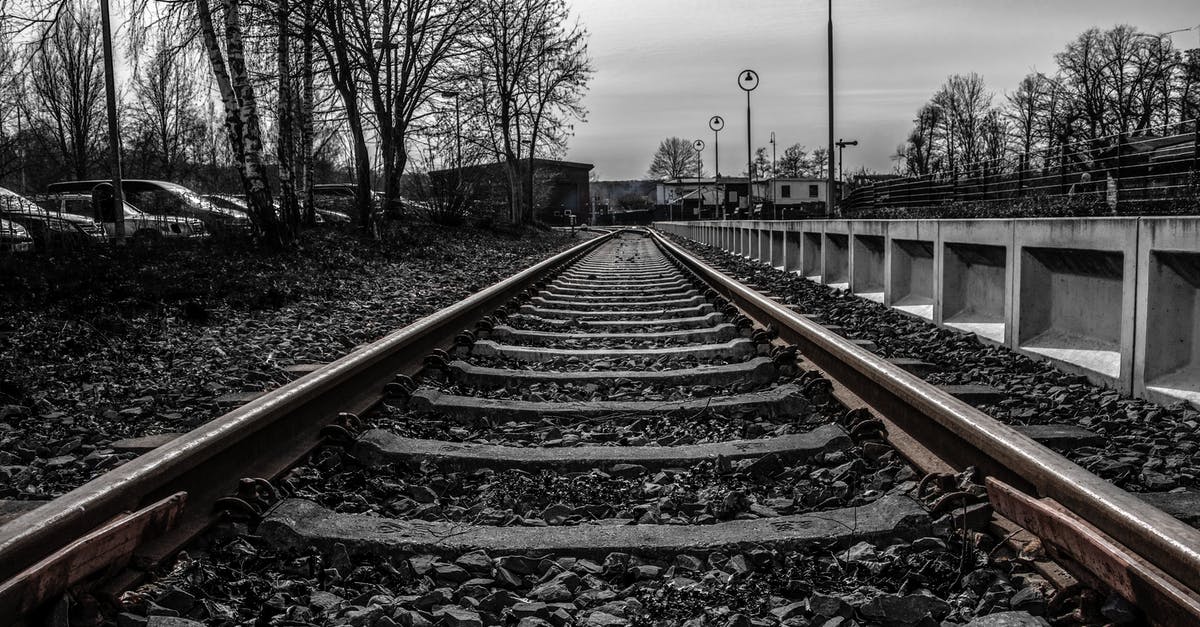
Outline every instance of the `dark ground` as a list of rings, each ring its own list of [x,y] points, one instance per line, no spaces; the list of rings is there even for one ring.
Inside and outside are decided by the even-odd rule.
[[[324,230],[307,232],[296,251],[275,255],[241,244],[217,241],[188,246],[74,252],[61,255],[8,255],[0,258],[0,498],[38,499],[56,496],[129,458],[106,451],[104,446],[120,438],[189,430],[229,410],[216,401],[222,394],[270,390],[294,378],[282,369],[290,364],[326,362],[516,272],[576,241],[562,234],[542,231],[495,232],[412,224],[388,242],[364,241],[346,233]]]

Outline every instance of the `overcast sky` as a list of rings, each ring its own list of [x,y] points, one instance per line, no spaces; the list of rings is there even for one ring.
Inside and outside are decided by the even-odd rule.
[[[826,143],[826,2],[820,0],[568,0],[591,34],[590,49],[596,71],[584,102],[589,110],[587,122],[577,126],[566,159],[594,163],[600,180],[643,178],[652,154],[662,137],[704,138],[706,168],[712,163],[712,134],[706,123],[716,113],[727,119],[721,135],[722,174],[745,171],[746,138],[745,95],[735,83],[739,69],[752,68],[760,74],[760,86],[752,94],[754,146],[768,146],[770,131],[775,131],[779,150],[799,141],[810,149]],[[1192,27],[1171,36],[1177,48],[1200,48],[1200,0],[834,0],[835,50],[836,136],[861,142],[845,151],[845,171],[865,166],[885,173],[893,167],[889,157],[903,139],[919,106],[953,73],[980,72],[998,103],[1030,70],[1053,71],[1053,55],[1086,28],[1128,23],[1150,34]]]

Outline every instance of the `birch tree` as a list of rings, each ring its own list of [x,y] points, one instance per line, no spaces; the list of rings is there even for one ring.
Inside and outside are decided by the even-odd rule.
[[[224,26],[223,38],[217,34],[214,22],[214,13],[208,0],[195,0],[196,15],[202,39],[225,112],[225,125],[236,164],[253,218],[269,244],[280,247],[285,246],[291,235],[284,232],[273,208],[271,191],[264,166],[262,133],[255,90],[247,70],[240,0],[221,0]]]

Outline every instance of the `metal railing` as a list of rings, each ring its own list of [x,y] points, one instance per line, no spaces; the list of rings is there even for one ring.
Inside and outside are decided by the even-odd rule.
[[[842,214],[849,217],[875,218],[972,217],[1019,217],[1085,215],[1144,215],[1197,213],[1200,196],[1200,123],[1192,119],[1181,123],[1009,153],[997,158],[954,165],[931,174],[878,181],[854,187],[841,202]]]

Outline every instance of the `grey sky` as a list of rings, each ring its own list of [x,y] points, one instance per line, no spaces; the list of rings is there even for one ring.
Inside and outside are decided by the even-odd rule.
[[[711,167],[713,141],[706,122],[713,113],[726,117],[726,128],[721,134],[721,172],[728,174],[745,171],[745,96],[736,83],[737,71],[749,67],[759,72],[761,83],[752,96],[754,146],[766,146],[773,129],[780,150],[798,141],[811,149],[826,142],[826,2],[820,0],[568,0],[591,33],[590,50],[597,70],[585,102],[590,112],[586,124],[577,125],[567,159],[594,163],[602,180],[643,178],[657,142],[670,135],[706,140],[705,167]],[[1053,55],[1087,27],[1127,23],[1153,34],[1192,26],[1193,30],[1172,35],[1177,48],[1200,48],[1200,0],[963,1],[959,0],[834,0],[837,111],[836,135],[860,141],[860,147],[845,149],[845,170],[865,165],[878,171],[891,171],[890,156],[908,131],[913,115],[951,73],[979,72],[998,102],[1029,70],[1053,70]]]

